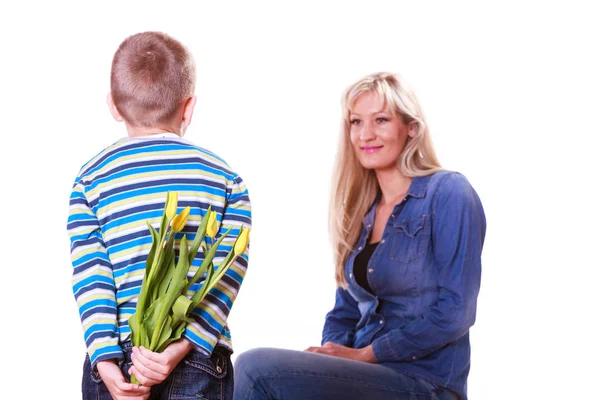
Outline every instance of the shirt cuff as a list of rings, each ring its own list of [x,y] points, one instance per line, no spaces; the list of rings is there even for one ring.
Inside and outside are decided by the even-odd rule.
[[[372,346],[373,351],[376,358],[379,363],[394,361],[401,361],[402,359],[394,350],[389,340],[389,335],[385,335],[373,341]]]
[[[90,362],[92,367],[94,371],[98,371],[96,367],[98,362],[112,359],[119,360],[124,359],[123,351],[119,345],[110,346],[105,348],[96,350],[93,354],[90,355]]]

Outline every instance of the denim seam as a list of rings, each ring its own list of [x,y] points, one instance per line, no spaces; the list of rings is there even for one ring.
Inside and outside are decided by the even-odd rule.
[[[445,384],[446,385],[450,382],[451,378],[454,374],[454,367],[456,359],[456,345],[454,344],[451,346],[453,347],[452,350],[453,354],[452,361],[451,365],[450,372],[446,381]]]
[[[279,373],[276,378],[271,383],[269,387],[269,392],[271,395],[272,391],[272,388],[276,381],[280,379],[281,375]]]
[[[435,392],[438,393],[442,391],[445,390],[451,391],[445,384],[429,376],[425,376],[418,373],[403,371],[404,372],[399,372],[400,374],[419,379],[425,381],[434,385],[439,389]]]
[[[184,363],[194,368],[200,369],[201,370],[209,374],[214,377],[219,379],[224,377],[227,373],[227,369],[226,364],[223,368],[221,373],[220,374],[217,370],[203,364],[189,360],[184,359]]]
[[[436,190],[432,199],[432,212],[434,216],[437,212],[437,209],[435,208],[437,204],[436,202],[439,191],[442,185],[447,178],[455,174],[454,172],[451,173],[447,174],[441,178],[437,185]]]
[[[386,338],[386,344],[388,348],[392,354],[395,360],[400,360],[400,358],[393,349],[390,342],[389,335],[387,335]]]
[[[394,225],[394,229],[392,241],[392,246],[394,247],[397,239],[397,235],[404,235],[412,240],[416,240],[416,237],[419,232],[426,229],[427,219],[427,213],[419,215],[418,220],[422,220],[423,222],[421,227],[411,236],[407,231],[402,228],[398,226]],[[406,260],[397,258],[394,252],[388,257],[392,260],[407,265],[424,255],[426,252],[425,245],[421,242],[425,242],[426,234],[422,234],[419,242],[416,243],[416,251],[412,258]],[[418,219],[413,220],[414,221]]]
[[[334,380],[354,382],[358,382],[362,384],[367,387],[389,390],[394,392],[401,393],[408,393],[422,395],[434,395],[438,393],[445,388],[437,388],[440,390],[435,390],[432,392],[426,392],[410,390],[399,390],[389,386],[381,385],[375,385],[371,382],[363,381],[363,380],[340,377],[329,376],[321,374],[309,373],[277,373],[279,374],[260,375],[257,380],[261,378],[267,379],[272,378],[276,378],[276,380],[271,383],[271,385],[282,376],[310,376],[327,379]],[[271,392],[271,386],[268,391]]]
[[[168,399],[172,399],[173,398],[173,394],[176,378],[179,376],[172,376],[172,378],[170,384],[168,388]],[[179,374],[179,371],[175,372],[175,371],[172,371],[172,373],[174,372],[176,373],[174,374]]]

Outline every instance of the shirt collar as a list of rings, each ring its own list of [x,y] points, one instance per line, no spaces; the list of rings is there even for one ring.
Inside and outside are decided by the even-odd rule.
[[[426,176],[414,177],[412,181],[408,191],[406,197],[424,198],[427,193],[427,188],[432,175],[431,174]],[[374,221],[374,217],[376,208],[381,198],[381,193],[379,192],[375,200],[369,209],[369,210],[363,219],[363,225],[365,226],[372,225]]]

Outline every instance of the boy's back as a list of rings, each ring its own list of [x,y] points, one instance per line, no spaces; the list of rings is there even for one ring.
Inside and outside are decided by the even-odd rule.
[[[191,211],[186,226],[177,238],[185,234],[192,239],[209,206],[217,213],[221,234],[230,226],[234,226],[215,255],[215,265],[227,254],[242,226],[251,226],[249,197],[244,183],[222,159],[180,137],[189,123],[195,100],[184,90],[175,112],[157,113],[152,105],[144,112],[145,99],[136,109],[130,101],[114,102],[115,94],[124,87],[117,76],[119,65],[113,60],[113,82],[109,104],[115,118],[125,120],[130,137],[122,139],[105,149],[83,166],[75,181],[70,201],[69,231],[73,266],[73,290],[80,312],[89,359],[86,363],[86,371],[91,371],[93,383],[84,375],[84,397],[95,390],[94,384],[102,385],[95,367],[108,388],[114,398],[119,385],[112,383],[114,368],[105,361],[118,365],[127,379],[132,351],[130,347],[128,319],[134,312],[152,240],[146,221],[158,228],[168,191],[178,192],[180,209],[190,205]],[[226,320],[239,289],[247,267],[247,252],[236,261],[223,278],[194,312],[194,323],[189,323],[183,336],[189,348],[163,352],[166,359],[173,354],[174,367],[192,346],[196,354],[209,358],[218,345],[220,354],[232,352]],[[167,383],[148,372],[147,386],[154,386],[154,393]],[[139,355],[138,361],[133,355],[136,372],[150,363]],[[199,267],[204,255],[201,249],[191,267],[190,275]],[[155,129],[148,123],[134,124],[133,120],[139,121],[147,115],[160,127]],[[164,69],[164,55],[143,56],[158,61],[158,69]],[[137,71],[137,77],[147,78],[148,73]],[[134,92],[118,94],[125,99]],[[147,39],[150,44],[150,51],[158,45]],[[101,373],[107,364],[112,372]],[[124,76],[131,81],[135,73]],[[137,50],[132,59],[140,58]],[[195,292],[199,283],[189,289]],[[121,117],[128,112],[131,118]],[[164,37],[158,36],[159,45]]]

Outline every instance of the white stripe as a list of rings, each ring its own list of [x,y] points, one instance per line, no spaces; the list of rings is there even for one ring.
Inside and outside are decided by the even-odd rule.
[[[98,288],[89,291],[80,295],[77,299],[78,302],[84,303],[88,302],[86,300],[90,297],[102,294],[107,295],[114,297],[114,291],[103,289]]]
[[[140,249],[139,248],[134,251],[123,256],[116,258],[112,258],[111,260],[113,264],[117,264],[123,261],[131,260],[132,259],[141,256],[145,256],[143,257],[147,258],[150,249],[146,250]],[[127,251],[131,250],[132,249],[127,249]]]
[[[72,211],[79,210],[84,211],[85,214],[89,214],[90,210],[88,206],[80,203],[76,203],[72,205],[71,204],[69,208],[70,210],[70,214],[74,214],[74,212]],[[81,213],[76,213],[79,214]]]
[[[99,338],[95,338],[87,349],[88,353],[92,353],[94,347],[96,347],[96,351],[102,351],[102,347],[104,347],[105,346],[100,346],[98,345],[106,344],[112,342],[116,345],[118,345],[118,338],[106,337],[97,337]],[[102,331],[97,331],[100,332]]]
[[[97,226],[97,224],[93,224],[95,225],[83,225],[73,228],[69,229],[68,232],[70,236],[74,236],[81,232],[88,232],[90,231],[90,227],[92,227],[96,228]]]
[[[111,207],[104,212],[98,214],[98,219],[103,219],[115,213],[143,206],[159,204],[164,205],[166,198],[166,191],[165,193],[165,197],[161,197],[154,199],[143,199],[138,201],[132,202],[127,202],[119,206],[115,206]],[[213,205],[213,208],[216,205],[220,207],[224,207],[224,202],[219,202],[209,198],[202,196],[187,196],[182,195],[178,196],[180,202],[184,201],[191,202],[196,202],[207,203]]]
[[[200,176],[205,180],[217,184],[221,186],[225,186],[224,178],[219,176],[213,177],[212,175],[202,174],[197,171],[190,170],[190,172],[186,174],[179,171],[164,171],[146,172],[147,176],[142,177],[137,175],[133,175],[119,178],[119,181],[110,181],[105,184],[98,185],[105,191],[108,191],[133,184],[155,181],[159,179],[192,178]],[[97,188],[94,190],[98,190],[98,186]]]
[[[72,278],[72,282],[83,280],[94,275],[98,275],[100,271],[107,273],[112,275],[112,269],[109,267],[97,264],[96,264],[76,274],[73,274]],[[101,258],[96,258],[90,261],[93,261]]]
[[[93,244],[83,245],[79,245],[75,250],[71,251],[71,255],[74,259],[77,255],[90,249],[98,249],[98,251],[103,251],[104,247],[101,245],[97,243],[91,243]]]
[[[120,154],[113,155],[110,157],[118,157],[117,161],[110,161],[107,165],[105,160],[100,168],[85,177],[86,181],[95,180],[100,174],[104,175],[117,168],[138,162],[157,161],[164,161],[168,164],[170,160],[188,158],[191,156],[197,157],[211,164],[215,164],[222,168],[229,170],[225,165],[216,158],[212,159],[206,155],[193,148],[189,149],[184,148],[175,150],[169,150],[169,154],[165,154],[166,151],[153,152],[145,156],[140,155],[145,152],[149,152],[154,148],[164,146],[164,144],[157,144],[143,148],[131,149],[134,151],[139,151],[139,153],[126,155]],[[170,152],[184,152],[181,154],[173,154]],[[121,151],[121,149],[115,148],[110,151],[117,150]],[[127,159],[122,158],[127,157]],[[104,156],[105,154],[100,155]]]
[[[188,324],[194,327],[196,331],[201,332],[203,336],[205,336],[210,339],[208,340],[211,342],[216,342],[217,338],[209,332],[208,332],[201,327],[198,323],[194,321]],[[212,325],[207,322],[204,318],[201,318],[206,324],[212,326]]]
[[[116,323],[116,316],[115,314],[103,313],[97,313],[90,316],[84,320],[82,320],[82,326],[84,326],[96,320],[103,319],[110,319],[115,321]]]

